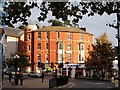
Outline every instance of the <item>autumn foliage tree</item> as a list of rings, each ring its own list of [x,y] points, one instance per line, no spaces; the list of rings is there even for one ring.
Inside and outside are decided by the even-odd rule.
[[[108,40],[106,33],[105,33],[98,38],[96,38],[96,43],[97,44],[93,45],[92,44],[93,50],[89,52],[89,57],[87,59],[86,64],[85,62],[86,69],[91,70],[91,69],[96,70],[98,75],[99,75],[101,71],[102,75],[102,76],[106,73],[104,72],[108,72],[112,69],[113,65],[112,61],[115,59],[115,52],[113,46],[112,48],[112,43],[109,41]]]

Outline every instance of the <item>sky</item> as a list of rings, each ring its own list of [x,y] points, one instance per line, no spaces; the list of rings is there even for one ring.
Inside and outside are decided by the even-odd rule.
[[[106,24],[111,23],[115,22],[113,21],[116,20],[116,15],[114,14],[110,15],[110,16],[106,14],[101,15],[103,16],[95,15],[90,17],[86,16],[84,16],[82,20],[79,21],[79,26],[81,27],[85,27],[87,30],[87,32],[92,33],[94,36],[94,38],[97,38],[105,32],[107,33],[108,39],[111,43],[112,41],[113,46],[117,46],[117,40],[116,38],[117,30],[113,28],[106,25]],[[29,19],[29,24],[36,22],[37,23],[41,24],[43,26],[50,26],[50,25],[47,21],[50,19],[54,19],[54,18],[51,13],[48,14],[48,18],[43,22],[38,22],[37,20],[37,16],[39,16],[39,10],[36,9],[38,8],[34,8],[32,11],[32,14],[30,18]]]
[[[108,38],[110,42],[112,42],[113,45],[117,45],[117,39],[116,38],[117,30],[113,28],[106,25],[106,24],[111,23],[113,23],[116,18],[116,15],[115,14],[110,16],[105,14],[101,16],[97,15],[90,17],[85,16],[80,22],[80,24],[82,27],[86,27],[88,32],[92,33],[93,35],[94,33],[94,37],[97,38],[105,32],[107,33]]]

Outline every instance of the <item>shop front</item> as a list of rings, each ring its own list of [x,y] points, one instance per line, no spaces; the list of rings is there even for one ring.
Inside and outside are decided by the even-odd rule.
[[[75,71],[75,78],[78,78],[83,76],[83,68],[77,68],[76,66]]]
[[[85,67],[84,66],[86,65],[82,64],[64,64],[63,69],[63,74],[70,77],[80,77],[85,76]]]

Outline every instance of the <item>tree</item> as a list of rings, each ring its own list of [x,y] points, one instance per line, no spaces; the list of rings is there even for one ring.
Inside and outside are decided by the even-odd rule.
[[[28,66],[31,66],[32,64],[32,62],[31,64],[27,58],[27,55],[25,54],[17,53],[13,53],[15,54],[11,54],[11,58],[6,60],[5,62],[9,68],[12,68],[12,66],[15,70],[16,72],[18,67],[21,71],[22,70]],[[19,57],[14,57],[17,55]]]
[[[5,24],[10,26],[15,27],[12,25],[18,22],[22,22],[24,26],[28,24],[27,19],[27,18],[31,16],[31,9],[34,9],[32,8],[37,7],[40,11],[40,16],[36,17],[38,18],[38,21],[44,21],[47,17],[47,13],[48,15],[49,11],[51,11],[53,16],[55,16],[55,17],[58,21],[60,18],[64,21],[70,19],[67,17],[72,17],[73,19],[72,18],[72,22],[74,25],[78,25],[77,24],[80,19],[82,19],[83,16],[87,14],[89,16],[94,16],[94,14],[103,15],[105,13],[107,13],[109,15],[114,14],[119,12],[119,7],[120,9],[119,4],[120,2],[91,2],[87,1],[89,2],[75,2],[77,3],[71,2],[42,2],[41,4],[37,4],[37,2],[32,2],[28,3],[24,2],[11,2],[7,3],[6,7],[3,9],[5,10],[7,14],[5,18],[4,17]],[[117,25],[115,24],[107,24],[112,27],[117,28]]]
[[[25,27],[24,25],[21,25],[17,28],[22,29],[26,28]]]
[[[40,10],[40,16],[38,16],[38,20],[40,21],[44,21],[47,17],[47,13],[48,15],[49,11],[51,11],[53,16],[55,16],[56,19],[60,19],[60,17],[63,21],[68,20],[68,17],[73,17],[72,22],[72,23],[76,25],[74,26],[78,25],[78,21],[85,15],[87,14],[89,16],[94,16],[95,14],[102,15],[105,13],[109,14],[107,15],[116,14],[117,19],[118,20],[112,23],[114,24],[108,24],[108,25],[117,29],[118,33],[118,37],[120,36],[119,28],[120,22],[120,1],[116,2],[117,1],[109,2],[111,1],[106,2],[106,0],[98,2],[92,2],[88,0],[88,3],[87,1],[83,2],[51,2],[47,1],[49,2],[43,2],[39,5],[37,3],[33,2],[29,4],[27,4],[23,2],[21,3],[22,2],[17,3],[13,2],[9,2],[8,6],[7,4],[4,10],[7,12],[7,16],[3,18],[6,25],[13,26],[13,24],[18,22],[19,21],[24,23],[22,24],[28,24],[27,21],[26,17],[30,16],[31,14],[30,9],[35,8],[33,7],[38,7]],[[120,38],[118,38],[118,62],[118,66],[120,66]],[[120,76],[120,73],[119,74]]]
[[[73,26],[70,22],[70,20],[65,20],[64,22],[64,26],[69,26],[73,27]]]
[[[40,12],[41,10],[40,15],[38,18],[39,21],[43,20],[44,21],[47,17],[48,11],[52,11],[52,15],[55,16],[56,19],[62,19],[63,21],[68,20],[69,15],[71,17],[73,17],[72,23],[73,22],[74,23],[78,23],[79,20],[83,18],[81,17],[87,13],[86,6],[86,5],[81,4],[83,3],[78,3],[74,4],[76,3],[64,2],[42,2],[40,6]],[[81,5],[81,9],[80,7]]]
[[[52,26],[63,26],[63,23],[58,20],[54,20],[52,19],[47,21],[50,23],[52,23]]]
[[[68,16],[73,17],[72,23],[76,25],[81,18],[82,20],[83,15],[85,15],[88,11],[88,7],[86,3],[81,3],[83,2],[78,3],[74,4],[76,3],[64,2],[43,2],[39,5],[38,6],[37,2],[30,2],[29,4],[24,2],[8,2],[10,3],[5,3],[7,4],[5,8],[4,7],[4,11],[8,14],[4,17],[4,20],[5,24],[9,26],[14,27],[13,23],[14,24],[18,22],[22,22],[24,26],[28,24],[27,19],[27,18],[31,16],[31,11],[29,11],[35,7],[37,7],[40,11],[40,16],[36,17],[38,18],[38,21],[44,21],[47,17],[47,13],[48,15],[49,11],[51,11],[53,16],[55,16],[56,19],[60,19],[60,18],[64,21],[68,20]]]
[[[31,11],[30,10],[35,7],[37,7],[37,3],[36,2],[32,2],[31,4],[31,1],[28,5],[26,2],[11,2],[7,3],[6,1],[6,6],[4,8],[5,13],[6,11],[6,15],[3,17],[4,19],[5,24],[11,27],[14,27],[13,23],[14,24],[20,22],[22,22],[23,25],[28,25],[28,23],[27,18],[31,16]]]
[[[72,28],[72,25],[69,20],[65,20],[64,22],[58,21],[60,20],[51,19],[47,21],[50,23],[52,23],[52,26],[71,26]]]
[[[87,69],[94,69],[99,72],[100,71],[101,71],[103,75],[104,71],[107,72],[108,72],[112,69],[113,65],[113,60],[115,60],[115,51],[113,47],[112,48],[112,43],[108,41],[108,39],[106,33],[104,33],[104,34],[99,37],[100,38],[96,38],[96,43],[97,44],[93,45],[92,44],[93,50],[89,52],[89,57],[88,57],[86,62],[85,65]]]
[[[27,19],[27,17],[30,17],[31,13],[31,11],[29,11],[35,7],[37,7],[40,11],[40,16],[38,16],[38,20],[40,21],[44,21],[47,17],[47,13],[48,15],[49,11],[51,11],[53,16],[58,20],[58,19],[62,19],[63,21],[68,20],[68,17],[73,17],[72,22],[73,24],[77,25],[78,21],[85,15],[87,14],[89,16],[94,16],[95,14],[102,15],[105,13],[109,14],[107,15],[116,14],[117,16],[117,20],[119,21],[114,21],[117,23],[115,24],[108,24],[108,25],[117,29],[119,28],[120,14],[120,1],[118,2],[105,2],[107,1],[99,2],[68,2],[51,2],[47,1],[49,2],[43,2],[39,5],[38,6],[37,2],[32,2],[28,3],[22,2],[9,2],[4,9],[5,10],[7,14],[6,17],[4,17],[5,24],[9,26],[14,26],[12,25],[18,22],[23,22],[24,25],[26,25],[28,24]],[[119,45],[120,47],[119,37],[118,39],[118,51],[120,51]],[[118,35],[119,36],[119,32]]]

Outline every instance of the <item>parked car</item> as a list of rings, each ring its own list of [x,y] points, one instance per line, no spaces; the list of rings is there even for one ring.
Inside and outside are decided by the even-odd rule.
[[[28,75],[29,77],[40,78],[41,76],[41,74],[39,73],[37,73],[33,71],[29,72]]]

